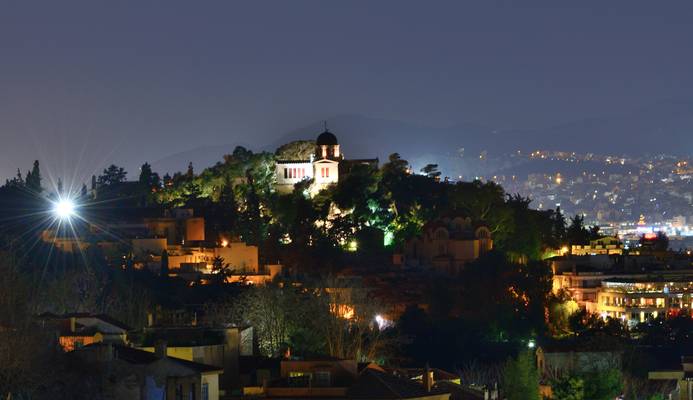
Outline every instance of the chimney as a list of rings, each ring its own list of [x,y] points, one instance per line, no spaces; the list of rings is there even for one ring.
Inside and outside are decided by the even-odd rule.
[[[159,358],[165,358],[167,355],[167,342],[164,340],[162,340],[161,339],[156,341],[155,346],[155,355]]]

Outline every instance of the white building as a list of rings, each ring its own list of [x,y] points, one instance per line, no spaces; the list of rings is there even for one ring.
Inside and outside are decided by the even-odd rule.
[[[337,183],[339,179],[339,164],[343,159],[336,136],[327,130],[326,130],[317,137],[315,153],[309,160],[276,160],[276,172],[277,190],[285,192],[289,192],[293,190],[295,184],[307,179],[314,179],[314,185],[313,190],[317,191],[325,188],[331,184]]]

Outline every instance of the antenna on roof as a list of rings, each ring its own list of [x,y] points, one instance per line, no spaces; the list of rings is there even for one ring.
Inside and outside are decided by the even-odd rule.
[[[324,125],[324,130],[327,132],[328,131],[327,120],[325,120],[323,121]]]

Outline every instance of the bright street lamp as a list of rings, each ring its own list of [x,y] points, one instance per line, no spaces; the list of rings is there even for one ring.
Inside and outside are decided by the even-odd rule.
[[[76,207],[75,203],[70,199],[66,198],[64,199],[60,199],[56,202],[53,203],[53,212],[55,216],[59,219],[63,220],[67,220],[76,214]]]

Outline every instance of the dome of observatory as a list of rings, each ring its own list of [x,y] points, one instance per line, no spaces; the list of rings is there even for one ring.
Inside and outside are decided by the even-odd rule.
[[[319,146],[323,145],[327,145],[331,146],[334,145],[338,145],[338,142],[336,136],[327,130],[326,130],[317,137],[316,144]]]

